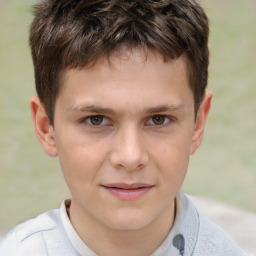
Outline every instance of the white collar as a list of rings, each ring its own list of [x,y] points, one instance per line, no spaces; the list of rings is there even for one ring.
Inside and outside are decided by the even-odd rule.
[[[199,220],[195,208],[190,205],[188,200],[186,196],[180,191],[175,198],[176,206],[175,222],[169,234],[164,241],[160,246],[151,256],[163,256],[168,250],[168,255],[177,255],[182,256],[188,255],[187,253],[194,250],[198,235]],[[70,199],[67,199],[62,202],[60,209],[60,217],[67,235],[74,247],[81,256],[98,256],[90,249],[89,249],[79,236],[72,225],[68,216],[67,211],[70,205],[71,201]],[[186,251],[186,254],[183,252]]]

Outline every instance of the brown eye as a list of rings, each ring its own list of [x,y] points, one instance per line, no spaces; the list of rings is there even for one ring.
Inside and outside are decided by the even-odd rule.
[[[163,125],[164,124],[166,120],[166,116],[162,115],[156,115],[152,117],[152,122],[156,125]]]
[[[93,125],[101,125],[103,121],[103,116],[92,116],[90,117],[89,118],[89,122]]]

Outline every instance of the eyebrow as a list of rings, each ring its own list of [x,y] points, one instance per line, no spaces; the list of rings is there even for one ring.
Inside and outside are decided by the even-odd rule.
[[[95,105],[76,105],[78,106],[73,106],[69,107],[67,111],[70,112],[88,112],[102,114],[116,115],[117,113],[113,109],[109,108],[107,108]],[[183,108],[184,106],[184,104],[179,104],[175,105],[163,105],[152,107],[145,108],[144,111],[149,114],[165,112],[171,111],[175,111]]]
[[[113,115],[117,113],[113,110],[109,108],[102,107],[94,105],[79,105],[77,106],[70,106],[72,107],[68,108],[68,112],[90,112],[102,114],[109,114]]]
[[[183,108],[184,106],[184,104],[178,104],[176,105],[162,105],[154,107],[150,107],[145,109],[145,112],[150,114],[155,113],[165,112],[178,110]]]

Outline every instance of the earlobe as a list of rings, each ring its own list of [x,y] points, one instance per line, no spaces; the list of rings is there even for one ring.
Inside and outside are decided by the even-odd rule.
[[[55,141],[55,137],[54,130],[48,118],[47,114],[43,105],[38,97],[39,96],[33,96],[30,100],[30,104],[32,119],[36,135],[44,150],[48,155],[54,157],[58,155],[56,146]]]
[[[194,154],[199,147],[201,143],[203,138],[204,130],[207,118],[208,115],[211,107],[212,96],[212,92],[208,91],[206,92],[205,93],[204,98],[201,104],[200,105],[197,115],[197,118],[195,124],[193,136],[192,141],[191,149],[190,153],[191,155]]]

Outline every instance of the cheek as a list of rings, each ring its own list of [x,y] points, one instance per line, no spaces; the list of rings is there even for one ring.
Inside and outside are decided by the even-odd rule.
[[[165,142],[162,146],[155,150],[158,152],[156,157],[157,161],[158,169],[160,169],[162,176],[163,182],[170,184],[175,187],[181,185],[183,181],[187,171],[190,155],[190,141],[183,136],[179,137],[177,137]]]
[[[87,183],[93,184],[95,180],[98,173],[104,163],[106,156],[106,147],[97,141],[87,141],[79,139],[75,139],[74,137],[69,139],[59,141],[63,142],[58,146],[59,159],[62,171],[66,181],[71,191],[77,188],[85,187],[84,184]]]
[[[173,163],[179,164],[180,162],[181,166],[183,162],[186,162],[190,155],[191,141],[192,141],[191,136],[188,136],[184,134],[175,134],[175,135],[165,139],[164,143],[158,144],[158,148],[154,150],[156,151],[154,152],[158,152],[158,157],[163,160],[160,162],[164,162],[172,164]],[[155,144],[156,148],[157,144]]]

